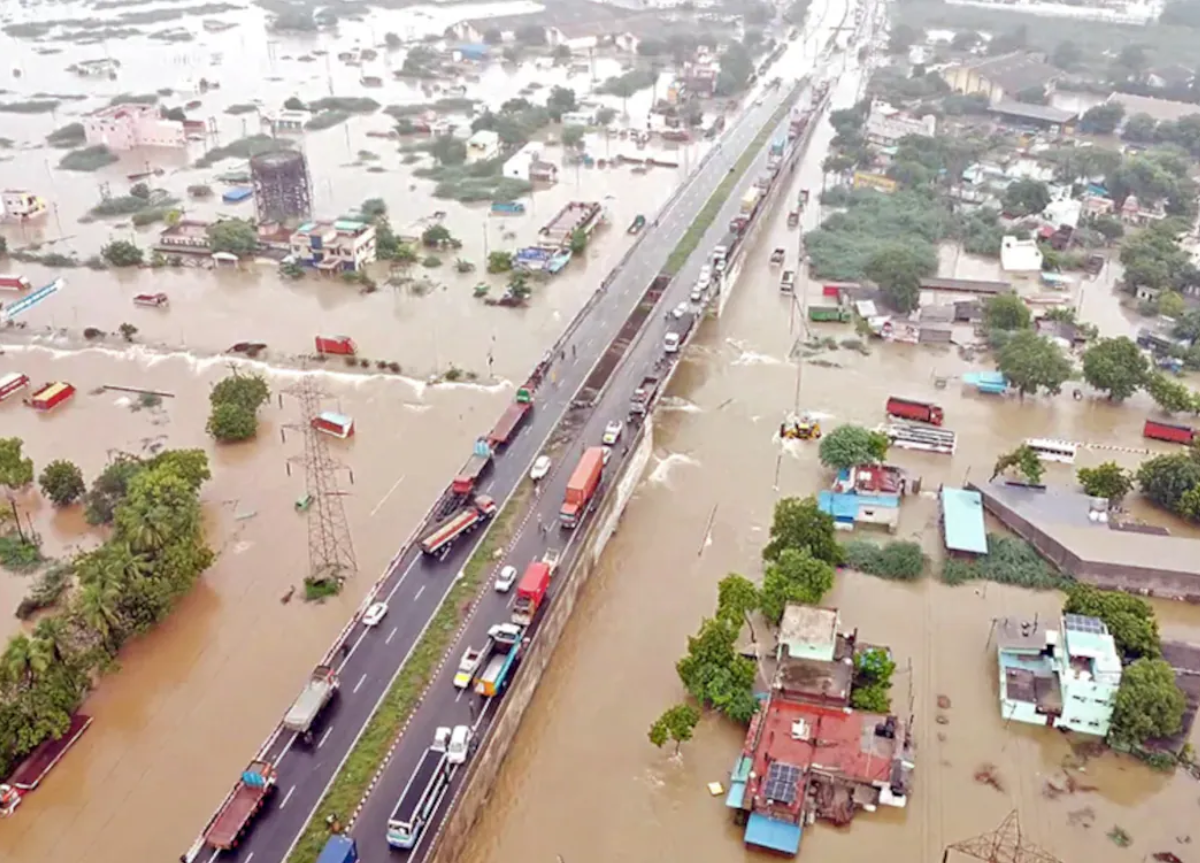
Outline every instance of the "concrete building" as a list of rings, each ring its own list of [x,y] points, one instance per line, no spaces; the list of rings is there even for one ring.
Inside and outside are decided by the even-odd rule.
[[[805,659],[829,662],[833,661],[838,639],[839,618],[837,610],[792,603],[786,606],[780,625],[777,644],[777,658],[781,662],[791,659]]]
[[[472,134],[466,143],[468,153],[473,159],[484,160],[495,158],[500,152],[500,141],[499,134],[493,130],[481,129]]]
[[[1001,253],[1001,268],[1006,273],[1030,274],[1040,272],[1042,268],[1043,256],[1034,239],[1021,240],[1013,236],[1004,236],[1002,240]]]
[[[161,119],[157,107],[152,105],[130,104],[116,104],[84,116],[83,121],[86,140],[89,145],[103,145],[114,151],[126,151],[141,147],[186,147],[186,136],[183,122]]]
[[[1067,614],[1058,629],[1048,629],[1036,622],[1021,622],[1006,618],[997,621],[997,634],[1001,711],[1005,719],[1063,729],[1102,737],[1107,735],[1122,674],[1122,666],[1115,644],[1104,623],[1097,618]]]
[[[1051,90],[1054,82],[1062,75],[1061,71],[1046,63],[1041,55],[1021,52],[1015,52],[944,69],[940,73],[951,89],[958,93],[986,95],[992,105],[1015,101],[1018,94],[1036,87]]]
[[[1134,115],[1145,114],[1159,122],[1174,122],[1186,116],[1200,113],[1200,106],[1194,104],[1131,94],[1113,92],[1105,102],[1121,104],[1125,110],[1124,122]]]
[[[852,530],[859,524],[883,525],[892,533],[898,528],[900,499],[905,492],[905,482],[900,469],[887,465],[861,465],[855,468],[840,471],[831,488],[818,494],[818,507],[834,518],[835,529]]]
[[[935,115],[926,115],[919,118],[908,115],[885,103],[873,102],[864,127],[865,138],[868,142],[881,146],[893,146],[904,138],[912,135],[930,137],[935,136],[937,123]]]
[[[156,248],[165,253],[209,254],[210,246],[208,232],[209,222],[184,219],[160,231]]]
[[[988,111],[1002,122],[1026,128],[1044,130],[1052,134],[1068,133],[1072,132],[1079,112],[1056,108],[1051,106],[1027,103],[1006,99],[992,104]]]
[[[0,216],[11,219],[22,221],[40,217],[46,214],[47,208],[45,201],[34,193],[23,190],[11,190],[4,190],[0,198]]]
[[[376,234],[374,226],[362,222],[349,220],[338,220],[331,222],[314,221],[303,224],[292,234],[290,242],[290,255],[299,263],[310,266],[327,273],[357,271],[376,259]]]
[[[1013,290],[1009,282],[981,280],[931,277],[920,279],[919,307],[944,305],[963,300],[968,297],[987,299]]]

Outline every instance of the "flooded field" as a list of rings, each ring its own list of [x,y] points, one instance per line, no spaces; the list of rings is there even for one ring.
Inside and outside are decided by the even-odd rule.
[[[646,730],[661,711],[685,695],[673,667],[702,617],[714,611],[717,581],[731,570],[757,577],[775,499],[814,493],[829,481],[814,444],[794,442],[779,461],[774,432],[795,398],[796,366],[788,357],[798,333],[788,330],[788,300],[778,294],[767,258],[773,246],[796,246],[780,212],[747,265],[724,319],[705,324],[656,419],[657,455],[587,591],[522,726],[465,863],[521,858],[595,863],[615,859],[684,859],[701,863],[764,857],[745,850],[720,797],[709,797],[705,783],[727,780],[743,730],[707,715],[679,759],[648,744]],[[916,716],[918,764],[908,810],[862,815],[846,830],[820,825],[806,830],[802,859],[845,861],[888,858],[911,863],[934,863],[945,845],[993,829],[1016,807],[1028,836],[1064,860],[1124,861],[1180,848],[1196,821],[1200,785],[1183,775],[1164,778],[1129,760],[1106,755],[1086,765],[1093,791],[1052,796],[1045,783],[1061,778],[1067,742],[1056,732],[1004,723],[999,711],[991,620],[1007,615],[1053,617],[1061,607],[1061,596],[986,584],[950,588],[930,578],[909,586],[846,573],[825,602],[840,607],[843,627],[891,647],[899,665],[892,706]],[[1090,399],[991,400],[968,394],[953,379],[946,390],[935,390],[934,375],[954,376],[971,367],[956,354],[923,347],[873,344],[869,357],[845,349],[820,356],[837,367],[804,364],[800,403],[828,423],[881,423],[886,396],[897,393],[938,400],[960,441],[954,458],[896,450],[891,460],[923,477],[926,490],[969,477],[986,480],[997,453],[1032,434],[1141,448],[1140,425],[1152,405],[1141,396],[1120,407]],[[898,537],[917,540],[933,555],[940,545],[935,501],[927,494],[905,502]],[[1084,317],[1110,332],[1128,332],[1129,322],[1104,280],[1087,285]],[[1200,642],[1200,608],[1156,603],[1164,636]],[[832,131],[826,126],[816,134],[796,187],[820,188],[819,166]],[[973,774],[984,763],[999,765],[1000,791],[974,781]],[[986,263],[963,257],[958,276],[992,278]],[[1116,825],[1131,834],[1132,846],[1122,850],[1105,836]],[[1111,458],[1133,465],[1138,456],[1093,451],[1084,464]],[[856,84],[843,75],[835,107],[852,101]],[[1052,464],[1048,481],[1070,481],[1072,468]],[[819,334],[849,337],[847,330],[819,324]],[[937,696],[949,697],[951,708],[938,710]],[[704,538],[715,510],[710,543]],[[1138,512],[1162,522],[1162,513]]]

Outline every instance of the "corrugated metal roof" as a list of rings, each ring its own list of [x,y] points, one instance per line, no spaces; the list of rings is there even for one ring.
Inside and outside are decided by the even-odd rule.
[[[983,514],[982,498],[979,492],[956,488],[944,487],[941,493],[944,518],[944,541],[947,549],[978,554],[988,554],[988,545]]]
[[[800,825],[782,821],[754,812],[749,818],[744,835],[745,843],[792,855],[797,855],[802,836],[802,829]]]

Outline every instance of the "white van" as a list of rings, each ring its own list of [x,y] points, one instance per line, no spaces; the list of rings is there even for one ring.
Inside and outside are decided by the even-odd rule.
[[[465,724],[453,727],[446,750],[446,761],[451,764],[464,764],[468,757],[472,733],[471,728]]]

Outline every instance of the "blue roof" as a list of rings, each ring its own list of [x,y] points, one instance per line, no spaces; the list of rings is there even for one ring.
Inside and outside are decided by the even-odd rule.
[[[728,808],[738,809],[742,808],[747,786],[747,782],[743,781],[732,781],[726,797],[725,804]]]
[[[967,384],[975,386],[983,392],[1003,392],[1007,387],[1007,381],[1003,374],[997,371],[990,371],[986,372],[970,372],[962,374],[962,381]]]
[[[857,514],[859,503],[857,495],[839,494],[826,490],[820,492],[818,496],[818,506],[821,511],[831,515],[837,520],[854,520]]]
[[[224,192],[222,197],[224,202],[239,202],[247,199],[253,194],[253,190],[248,187],[235,187]]]
[[[749,818],[744,835],[744,843],[794,855],[798,854],[803,829],[800,825],[782,821],[757,813],[752,813]]]
[[[984,522],[982,500],[980,492],[956,488],[944,487],[941,493],[944,518],[944,537],[946,549],[981,554],[988,554],[988,543]]]

